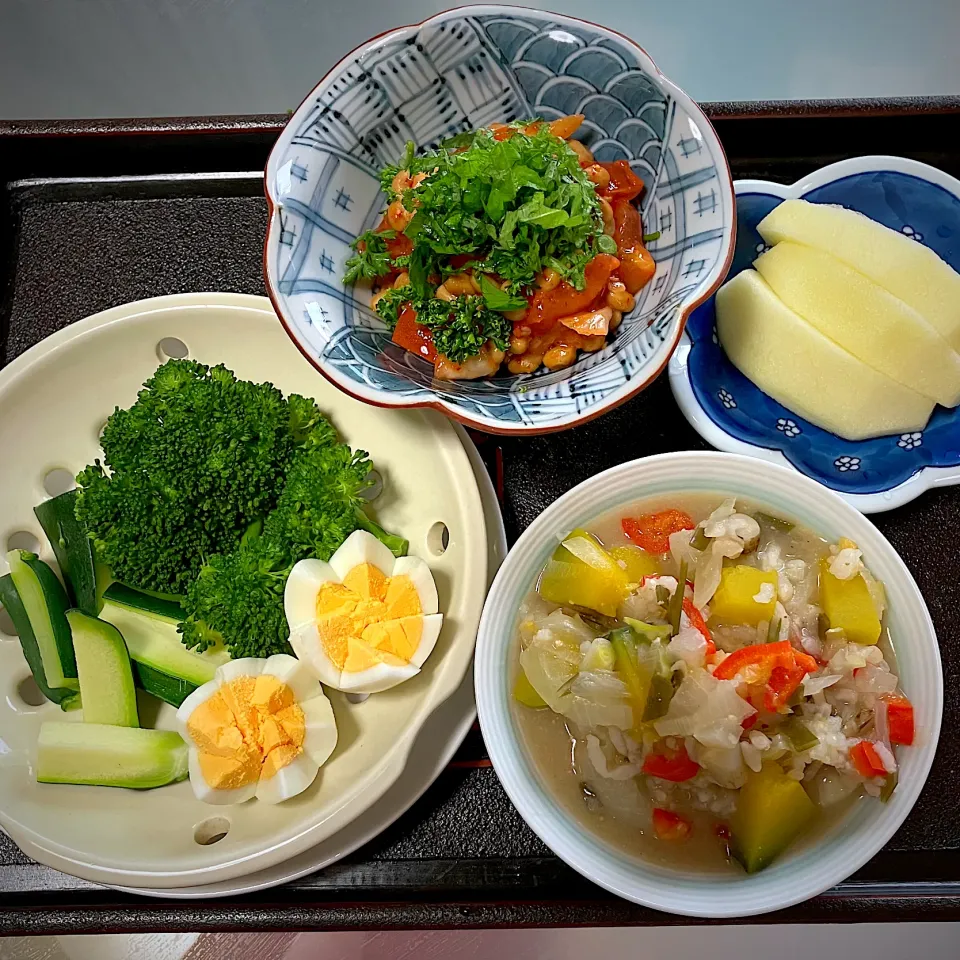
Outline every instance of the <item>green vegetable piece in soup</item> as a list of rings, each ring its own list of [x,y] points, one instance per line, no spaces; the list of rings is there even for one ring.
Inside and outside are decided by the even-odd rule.
[[[748,773],[745,785],[741,788],[736,811],[731,821],[732,853],[748,873],[755,873],[763,869],[784,852],[812,821],[818,809],[799,782],[789,777],[775,764],[765,764],[759,773]]]

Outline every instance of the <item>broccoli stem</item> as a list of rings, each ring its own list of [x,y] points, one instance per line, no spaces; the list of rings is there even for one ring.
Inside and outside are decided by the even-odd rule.
[[[405,556],[408,551],[409,543],[407,539],[388,533],[367,515],[361,508],[357,508],[357,519],[359,527],[375,536],[389,548],[395,557]]]

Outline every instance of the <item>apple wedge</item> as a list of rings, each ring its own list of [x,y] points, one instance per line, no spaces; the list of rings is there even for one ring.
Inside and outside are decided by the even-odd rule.
[[[764,392],[805,419],[848,440],[862,440],[871,437],[922,430],[935,406],[931,400],[896,382],[860,361],[783,304],[757,272],[748,268],[722,287],[716,295],[717,330],[721,344],[734,365]]]
[[[960,351],[960,275],[931,249],[916,240],[876,222],[863,214],[837,206],[791,199],[783,202],[761,221],[757,229],[768,245],[773,245],[783,241],[799,242],[831,254],[869,278],[922,315],[947,341],[955,351]]]
[[[948,407],[956,406],[960,399],[960,357],[937,331],[916,311],[859,272],[833,256],[815,248],[784,240],[755,261],[754,266],[784,304],[859,359],[894,380]]]

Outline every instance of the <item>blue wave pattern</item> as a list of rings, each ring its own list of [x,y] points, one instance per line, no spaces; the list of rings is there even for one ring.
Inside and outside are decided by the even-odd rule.
[[[646,379],[663,360],[663,342],[675,332],[680,311],[710,274],[721,254],[726,224],[718,177],[718,159],[712,156],[697,126],[645,71],[631,47],[588,28],[503,14],[429,22],[402,41],[391,41],[341,66],[319,96],[301,107],[282,136],[274,186],[280,228],[271,234],[277,268],[276,290],[284,312],[313,356],[347,380],[406,398],[425,400],[441,398],[474,419],[539,426],[589,410],[633,378]],[[379,318],[368,308],[368,291],[344,289],[340,283],[352,238],[375,225],[385,204],[376,173],[400,156],[408,139],[427,150],[460,131],[531,116],[551,119],[578,111],[586,116],[579,136],[601,160],[626,159],[647,184],[642,211],[646,232],[661,234],[650,246],[658,270],[612,342],[603,351],[581,358],[571,371],[443,385],[433,380],[429,364],[390,345]]]
[[[846,441],[817,427],[794,414],[761,391],[732,365],[717,341],[715,323],[715,307],[713,297],[692,313],[686,329],[692,343],[687,366],[697,401],[721,430],[743,441],[780,452],[802,472],[838,491],[863,494],[878,493],[894,488],[925,467],[951,467],[960,465],[960,408],[949,410],[938,406],[924,431],[857,442]],[[855,210],[928,246],[955,269],[960,270],[960,199],[936,184],[900,172],[874,171],[848,176],[816,188],[803,196],[812,202],[836,204]],[[738,235],[734,259],[728,279],[750,266],[765,246],[755,227],[782,200],[764,192],[737,195]]]

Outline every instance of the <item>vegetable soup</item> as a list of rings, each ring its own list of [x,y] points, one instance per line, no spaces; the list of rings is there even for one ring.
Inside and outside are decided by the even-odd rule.
[[[699,494],[680,494],[632,505],[566,534],[525,601],[519,616],[514,701],[517,724],[538,772],[561,802],[586,826],[618,848],[666,864],[718,871],[763,869],[804,833],[819,828],[857,802],[885,802],[897,785],[897,748],[913,743],[913,707],[900,692],[884,620],[885,595],[852,540],[829,543],[807,529],[744,500]]]

